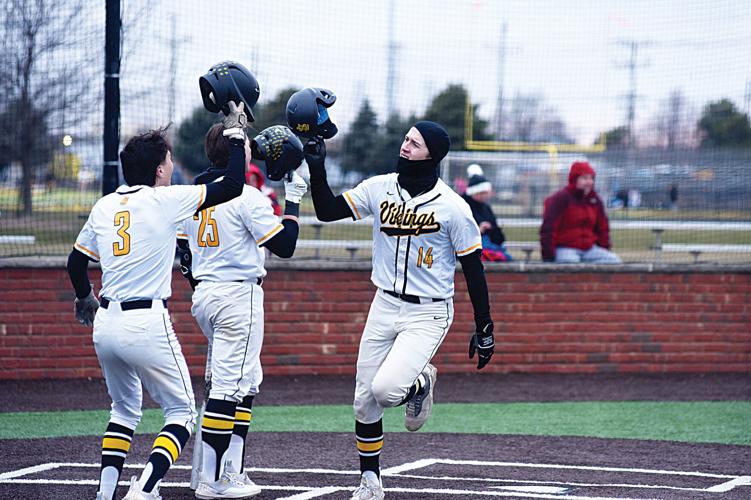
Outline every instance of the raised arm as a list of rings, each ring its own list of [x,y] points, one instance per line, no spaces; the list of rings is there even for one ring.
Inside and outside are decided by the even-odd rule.
[[[311,191],[315,212],[318,219],[324,222],[334,221],[349,218],[353,218],[353,213],[342,195],[335,196],[328,185],[325,164],[326,150],[324,140],[318,137],[309,142],[305,147],[305,158],[308,165],[310,173]]]

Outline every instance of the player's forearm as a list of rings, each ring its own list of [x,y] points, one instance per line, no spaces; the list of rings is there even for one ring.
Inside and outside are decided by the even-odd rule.
[[[479,329],[491,319],[490,312],[488,289],[483,265],[480,257],[481,251],[479,250],[468,255],[459,258],[461,263],[471,301],[473,306],[475,322]]]
[[[88,296],[91,291],[91,286],[89,282],[87,269],[89,260],[87,256],[74,248],[69,255],[67,262],[67,269],[70,279],[75,291],[76,297],[80,299]]]
[[[204,203],[199,207],[199,211],[228,201],[240,195],[243,190],[245,166],[245,153],[243,141],[229,140],[230,145],[227,172],[221,180],[217,182],[211,182],[206,185],[206,195]]]
[[[277,256],[283,258],[291,258],[294,254],[299,233],[299,226],[297,220],[289,218],[285,218],[282,222],[284,229],[266,242],[264,246]]]
[[[311,176],[310,181],[311,193],[317,218],[324,222],[334,221],[353,217],[352,212],[342,195],[335,196],[332,191],[327,181],[325,169],[321,168],[316,168],[311,166],[310,171]]]

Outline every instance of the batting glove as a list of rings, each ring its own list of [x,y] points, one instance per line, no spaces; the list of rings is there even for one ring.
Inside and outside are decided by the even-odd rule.
[[[247,125],[248,118],[245,114],[243,101],[237,106],[232,100],[228,104],[230,112],[222,121],[224,128],[223,135],[232,139],[244,141],[246,137],[244,129]]]
[[[303,178],[295,171],[291,174],[291,179],[284,182],[285,192],[285,200],[294,203],[299,204],[303,195],[307,192],[308,186]]]
[[[92,288],[89,295],[82,299],[76,298],[74,302],[74,314],[76,319],[84,326],[92,326],[93,324],[94,318],[99,307],[99,301],[94,296]]]
[[[478,355],[478,359],[477,370],[481,369],[489,363],[494,353],[494,346],[495,346],[493,330],[494,326],[493,322],[489,320],[481,327],[477,327],[475,333],[471,336],[469,344],[469,358],[473,359],[476,351]]]
[[[306,162],[310,168],[323,170],[326,156],[326,150],[325,143],[322,137],[316,136],[308,141],[304,148],[305,158]]]

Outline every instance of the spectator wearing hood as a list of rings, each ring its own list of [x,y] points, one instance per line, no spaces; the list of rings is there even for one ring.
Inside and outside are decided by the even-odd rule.
[[[469,178],[463,197],[470,207],[472,214],[480,229],[482,241],[482,249],[481,260],[486,261],[511,261],[512,259],[503,244],[505,240],[505,235],[500,227],[489,203],[493,188],[491,184],[486,178],[480,164],[470,164],[467,169],[467,174]]]
[[[610,251],[609,223],[602,200],[594,189],[595,172],[588,162],[576,162],[571,165],[567,186],[545,199],[544,203],[543,220],[540,232],[541,253],[544,261],[562,263],[595,263],[618,264],[623,261],[614,253]]]
[[[282,209],[279,203],[276,195],[273,189],[265,184],[265,179],[263,174],[259,168],[254,164],[250,162],[246,171],[246,184],[256,188],[263,194],[269,198],[271,202],[274,214],[277,216],[282,216]]]

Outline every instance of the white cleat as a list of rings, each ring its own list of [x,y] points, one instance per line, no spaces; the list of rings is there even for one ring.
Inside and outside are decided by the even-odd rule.
[[[130,483],[130,487],[123,500],[162,500],[157,487],[155,487],[153,491],[149,493],[143,491],[136,476],[132,476]]]
[[[257,495],[263,490],[257,485],[248,477],[247,473],[243,473],[235,472],[233,464],[231,461],[228,461],[226,465],[226,470],[228,475],[233,479],[246,485],[247,486],[256,490],[256,492],[251,495]]]
[[[351,497],[351,500],[383,500],[385,496],[381,480],[373,471],[364,471],[361,477],[361,482],[359,487],[355,489]]]
[[[203,476],[195,492],[195,497],[201,499],[234,499],[251,497],[257,495],[261,492],[261,488],[248,478],[246,474],[240,474],[234,471],[232,467],[232,463],[228,462],[222,475],[218,481],[206,481]]]
[[[417,394],[410,400],[406,403],[404,424],[407,430],[413,432],[418,430],[423,426],[430,416],[432,412],[433,400],[433,394],[437,376],[437,369],[430,363],[426,367],[421,374],[425,374],[428,381],[428,385],[421,389],[421,393]]]

